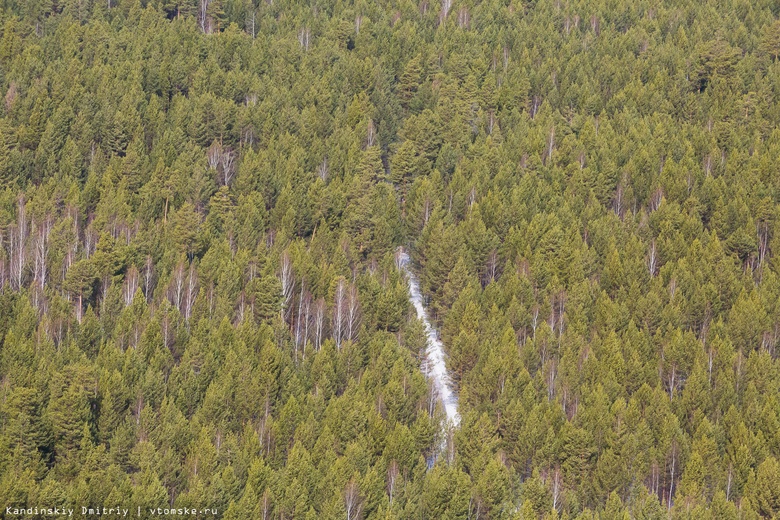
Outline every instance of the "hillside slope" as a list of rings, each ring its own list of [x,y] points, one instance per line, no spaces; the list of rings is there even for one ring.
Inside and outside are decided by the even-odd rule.
[[[780,3],[768,1],[586,2],[491,0],[297,2],[289,0],[3,0],[0,9],[0,507],[124,507],[150,518],[149,507],[213,508],[221,518],[549,518],[770,518],[780,514],[780,210],[780,61]],[[423,372],[427,330],[409,301],[409,285],[393,256],[400,245],[408,250],[430,321],[439,335],[458,402],[459,426],[451,439],[441,439],[446,415]]]

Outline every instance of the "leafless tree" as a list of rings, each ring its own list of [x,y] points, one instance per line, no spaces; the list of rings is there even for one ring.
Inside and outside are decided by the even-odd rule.
[[[322,162],[317,168],[317,175],[323,182],[326,181],[329,175],[329,169],[328,160],[326,156]]]
[[[236,308],[237,312],[236,318],[238,323],[242,323],[244,321],[246,313],[246,303],[247,305],[246,295],[245,291],[241,290]],[[252,309],[254,308],[252,303]]]
[[[214,140],[207,150],[207,160],[209,169],[213,170],[217,170],[221,162],[223,150],[221,144],[216,140]]]
[[[84,250],[86,258],[90,258],[94,254],[98,239],[98,236],[90,224],[86,229],[84,233]]]
[[[10,285],[12,290],[18,290],[21,288],[23,267],[19,260],[19,254],[18,249],[20,248],[19,241],[19,236],[18,229],[16,224],[12,224],[9,228],[9,237],[10,277]]]
[[[677,376],[677,363],[670,363],[670,367],[671,367],[667,376],[667,380],[669,388],[670,401],[674,400],[673,399],[674,391],[678,383]]]
[[[224,186],[229,186],[235,174],[235,162],[236,154],[231,150],[227,148],[222,151],[221,158],[222,178]]]
[[[186,288],[184,296],[183,309],[183,313],[185,320],[189,320],[192,314],[192,310],[194,305],[197,294],[197,274],[194,263],[191,263],[188,274]]]
[[[305,297],[303,308],[304,319],[303,320],[304,325],[304,329],[302,337],[303,347],[303,354],[304,360],[306,353],[306,347],[309,341],[309,328],[311,320],[311,314],[312,296],[307,290]]]
[[[256,13],[255,8],[251,9],[251,15],[250,13],[249,18],[247,21],[247,25],[251,35],[254,40],[256,36],[256,31],[255,27],[256,21]]]
[[[247,282],[251,282],[255,279],[257,271],[257,263],[253,260],[248,263],[246,271],[247,281]]]
[[[241,131],[241,145],[253,146],[255,142],[255,131],[251,125],[246,125]]]
[[[173,345],[174,335],[171,318],[170,317],[170,306],[168,302],[164,301],[164,305],[162,307],[161,330],[163,338],[163,344],[165,348],[169,348]]]
[[[209,285],[209,286],[206,292],[206,296],[208,303],[209,317],[213,317],[215,306],[216,291],[213,280]]]
[[[297,359],[298,348],[301,348],[303,358],[305,359],[306,344],[308,341],[308,330],[309,326],[312,297],[308,290],[305,289],[305,281],[302,280],[300,294],[298,299],[297,312],[297,316],[295,322],[295,342],[296,350],[295,355]]]
[[[488,256],[487,261],[485,272],[485,276],[484,285],[487,285],[495,280],[498,275],[498,253],[494,248]]]
[[[261,499],[260,507],[262,515],[262,520],[269,520],[271,513],[271,509],[270,492],[268,488],[266,488]]]
[[[132,414],[135,418],[136,425],[140,425],[141,416],[141,412],[144,406],[144,401],[143,396],[140,392],[136,398],[136,402]]]
[[[387,472],[387,491],[389,499],[390,504],[392,504],[394,498],[395,490],[398,478],[400,474],[399,466],[396,460],[392,460],[389,465]]]
[[[663,199],[664,193],[662,188],[658,187],[652,194],[650,200],[649,208],[651,213],[659,209],[660,206]]]
[[[777,325],[775,328],[774,334],[769,331],[764,331],[762,335],[761,346],[762,349],[767,351],[770,355],[770,357],[774,358],[774,353],[776,341]]]
[[[51,228],[51,220],[47,218],[37,227],[34,244],[34,281],[38,284],[40,288],[45,288],[47,271],[46,266],[46,261],[48,254],[48,239]]]
[[[124,228],[125,244],[129,246],[133,240],[140,230],[141,224],[139,220],[136,220],[133,225],[125,225]]]
[[[152,289],[152,285],[154,277],[154,269],[153,262],[151,256],[147,256],[145,265],[144,270],[144,284],[143,289],[145,298],[148,303]]]
[[[441,8],[439,17],[440,19],[440,23],[442,23],[447,16],[452,7],[452,0],[441,0]]]
[[[600,23],[599,19],[596,15],[592,15],[590,19],[590,24],[592,29],[597,36],[600,34]]]
[[[347,312],[347,289],[345,280],[341,277],[336,284],[335,297],[332,325],[333,338],[336,343],[337,349],[340,349],[344,339],[345,329],[345,319]]]
[[[707,154],[704,158],[703,163],[703,168],[705,173],[705,177],[709,177],[711,173],[712,167],[712,158],[711,154]]]
[[[321,297],[314,304],[314,346],[317,351],[319,351],[321,347],[324,334],[325,308],[325,302]]]
[[[482,511],[483,502],[481,496],[477,494],[473,494],[469,499],[468,512],[468,518],[474,518],[474,520],[480,520]]]
[[[360,326],[361,319],[361,315],[357,287],[353,284],[351,284],[348,291],[347,308],[346,339],[354,342],[357,338],[358,331]]]
[[[560,504],[561,484],[561,473],[560,468],[555,468],[553,472],[552,479],[552,486],[553,508],[557,510]]]
[[[547,377],[547,381],[548,401],[552,401],[554,397],[555,393],[555,382],[557,374],[557,366],[554,359],[549,362]]]
[[[362,497],[361,499],[358,485],[354,477],[347,483],[344,493],[344,501],[347,515],[346,520],[357,520],[362,512]]]
[[[446,450],[447,464],[451,466],[455,460],[455,429],[450,426],[446,432]]]
[[[301,336],[304,328],[302,323],[303,317],[304,298],[306,293],[305,286],[306,284],[305,279],[302,279],[300,285],[300,293],[298,297],[297,308],[297,312],[293,318],[294,326],[293,325],[295,350],[294,354],[296,361],[297,359],[298,349],[301,344]],[[303,341],[305,341],[304,337]]]
[[[468,29],[470,26],[470,14],[467,8],[463,5],[458,12],[458,21],[457,21],[459,28],[464,29]]]
[[[309,51],[311,34],[309,27],[304,27],[299,30],[298,35],[298,40],[301,46],[305,51]]]
[[[648,256],[648,266],[649,272],[651,277],[655,276],[657,269],[657,264],[658,260],[657,256],[656,243],[655,239],[653,239],[650,246]]]
[[[732,483],[733,475],[733,463],[730,463],[729,465],[727,481],[726,490],[726,500],[730,500],[730,492]]]
[[[394,255],[394,262],[395,266],[398,271],[401,271],[403,267],[404,253],[404,248],[402,247],[398,247]]]
[[[567,297],[565,291],[561,290],[557,295],[558,309],[558,322],[557,324],[558,328],[559,344],[564,328],[564,324],[565,308]]]
[[[69,207],[67,212],[73,223],[73,233],[72,237],[69,237],[66,246],[66,253],[63,262],[63,276],[75,261],[75,257],[78,250],[78,239],[80,232],[79,227],[78,214],[75,208]],[[95,247],[93,246],[92,251],[94,252]],[[95,238],[95,245],[98,239]]]
[[[427,407],[427,412],[432,419],[436,411],[437,405],[440,399],[440,394],[433,378],[428,377]],[[423,372],[428,374],[430,368],[427,357],[424,357]]]
[[[202,32],[209,35],[212,31],[212,23],[208,14],[208,9],[211,3],[211,0],[200,0],[199,5],[199,16],[198,18],[200,27]]]
[[[672,444],[671,462],[670,469],[670,483],[668,497],[668,508],[671,512],[672,505],[673,499],[672,501],[675,480],[674,478],[675,474],[677,453],[677,443],[673,441]]]
[[[26,251],[27,228],[28,224],[26,216],[26,205],[23,196],[20,196],[18,200],[17,221],[16,226],[11,229],[10,240],[10,247],[12,274],[12,288],[19,291],[22,287],[24,270],[27,262]]]
[[[769,227],[768,222],[762,221],[757,224],[758,242],[758,259],[759,265],[763,265],[765,259],[767,255],[769,248]]]
[[[557,309],[555,303],[555,296],[551,296],[550,314],[547,321],[550,330],[555,331],[557,322]]]
[[[649,487],[652,493],[660,497],[660,474],[659,465],[657,462],[653,462],[651,466],[650,486]]]
[[[551,160],[553,151],[555,148],[555,127],[553,126],[550,131],[547,141],[547,148],[546,159],[545,164]]]
[[[282,255],[279,273],[279,277],[282,287],[283,303],[281,313],[283,319],[287,320],[288,317],[291,311],[291,305],[294,295],[295,281],[293,272],[292,263],[289,253],[285,250]]]
[[[533,120],[538,112],[541,105],[541,97],[537,95],[532,96],[530,111],[531,119]]]
[[[368,123],[366,142],[366,147],[368,148],[376,144],[376,128],[374,123],[371,118]]]
[[[624,191],[623,184],[622,182],[618,184],[613,202],[613,210],[616,215],[622,220],[624,215],[625,208],[624,207]]]
[[[108,273],[104,273],[100,279],[100,299],[101,311],[105,310],[105,306],[107,301],[108,292],[112,284],[112,276]]]
[[[4,253],[2,249],[3,239],[2,232],[0,232],[0,293],[2,293],[5,289],[7,277],[7,262]]]
[[[538,319],[540,311],[540,309],[538,305],[534,305],[533,309],[532,310],[532,336],[535,340],[535,333],[538,326]]]
[[[10,111],[14,103],[18,96],[18,86],[15,81],[11,81],[8,89],[4,98],[6,110]]]
[[[135,266],[131,266],[126,273],[123,289],[124,302],[126,307],[130,306],[132,304],[134,297],[139,285],[139,271]]]
[[[184,291],[185,279],[184,266],[184,262],[180,261],[175,268],[173,273],[171,283],[169,287],[168,295],[170,303],[181,312],[182,308],[182,302]]]

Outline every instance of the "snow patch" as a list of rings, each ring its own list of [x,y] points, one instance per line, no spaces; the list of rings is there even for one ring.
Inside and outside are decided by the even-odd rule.
[[[460,416],[458,412],[458,396],[452,389],[451,379],[447,371],[445,362],[446,356],[442,343],[438,338],[438,332],[432,325],[427,315],[417,278],[410,267],[410,258],[404,250],[400,249],[397,257],[399,265],[408,278],[411,302],[415,308],[418,318],[423,322],[427,338],[427,345],[426,354],[427,362],[423,370],[426,376],[432,379],[439,399],[442,403],[447,419],[448,424],[445,428],[449,426],[457,427],[460,421]]]

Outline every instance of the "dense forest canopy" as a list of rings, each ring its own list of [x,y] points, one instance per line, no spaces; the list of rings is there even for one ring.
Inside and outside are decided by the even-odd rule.
[[[561,519],[756,519],[780,515],[780,25],[778,0],[484,0],[292,1],[288,0],[0,0],[0,506],[215,508],[224,519]],[[408,301],[408,285],[395,257],[400,246],[409,250],[430,312],[439,329],[460,403],[461,425],[448,431],[431,385],[423,374],[425,331]]]

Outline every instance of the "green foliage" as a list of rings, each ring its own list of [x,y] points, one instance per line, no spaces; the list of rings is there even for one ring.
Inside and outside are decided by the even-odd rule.
[[[770,518],[780,515],[780,260],[778,63],[780,28],[772,2],[513,2],[338,2],[312,6],[286,0],[32,1],[3,1],[0,22],[0,504],[18,506],[72,504],[215,508],[223,518]],[[430,316],[440,332],[463,420],[457,432],[446,432],[432,387],[422,374],[426,336],[409,303],[407,281],[395,263],[398,246],[409,249]]]

